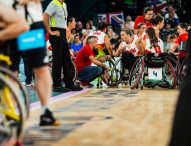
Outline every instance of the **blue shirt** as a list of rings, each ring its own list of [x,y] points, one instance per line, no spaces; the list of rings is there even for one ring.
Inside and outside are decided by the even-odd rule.
[[[81,42],[81,44],[77,44],[73,43],[72,45],[71,43],[71,49],[75,50],[73,51],[79,51],[83,46]]]

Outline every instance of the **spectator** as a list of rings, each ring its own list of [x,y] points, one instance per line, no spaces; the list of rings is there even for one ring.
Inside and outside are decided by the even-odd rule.
[[[74,43],[71,44],[71,49],[74,55],[75,57],[79,51],[80,51],[83,46],[83,44],[81,40],[80,39],[79,35],[76,35],[74,38]]]
[[[172,29],[170,24],[168,23],[167,23],[161,33],[161,37],[164,42],[167,42],[167,36],[168,36],[174,33],[174,29]]]
[[[107,32],[107,34],[110,40],[113,38],[115,39],[116,35],[115,37],[115,33],[112,28],[109,28]]]
[[[127,20],[124,24],[124,25],[123,29],[130,30],[130,26],[131,28],[130,23],[129,20],[128,22]]]
[[[110,40],[111,45],[112,49],[113,49],[117,48],[118,42],[117,41],[117,37],[115,33],[112,28],[109,28],[107,34]]]
[[[73,17],[69,18],[68,17],[67,24],[67,28],[68,28],[66,32],[66,36],[69,43],[73,43],[74,39],[74,35],[71,33],[73,29],[74,30],[75,30],[76,24],[75,18]]]
[[[136,22],[132,21],[132,18],[129,14],[126,18],[126,22],[129,22],[130,26],[130,30],[133,30],[134,29],[134,25],[135,23]]]
[[[91,25],[94,32],[96,30],[96,26],[95,28],[93,20],[89,20],[89,22]]]
[[[93,86],[89,83],[104,73],[104,69],[110,69],[107,66],[95,58],[95,54],[94,54],[93,50],[97,45],[97,37],[93,36],[89,36],[88,38],[87,36],[86,43],[88,45],[86,45],[81,49],[77,55],[75,62],[77,68],[79,80],[81,81],[82,86]],[[98,66],[91,66],[91,63],[93,63]]]
[[[153,9],[152,9],[148,7],[147,7],[144,9],[143,16],[138,16],[135,21],[134,29],[136,30],[137,29],[137,25],[140,23],[144,23],[148,26],[146,27],[153,26],[152,22],[151,22],[153,18],[154,14]]]
[[[91,33],[93,32],[92,25],[88,22],[87,21],[85,29],[82,29],[82,33],[83,37],[82,39],[83,39]]]
[[[169,12],[173,11],[174,13],[174,17],[178,19],[178,15],[177,15],[173,6],[172,5],[168,5],[166,14],[165,15],[165,19],[168,19],[169,17]]]
[[[77,32],[80,36],[81,38],[82,34],[83,25],[81,21],[78,21],[76,25],[76,34]]]
[[[179,24],[179,20],[176,18],[175,18],[174,14],[175,16],[174,11],[170,11],[169,14],[169,18],[168,18],[165,20],[165,24],[168,24],[166,23],[170,24],[173,29]]]

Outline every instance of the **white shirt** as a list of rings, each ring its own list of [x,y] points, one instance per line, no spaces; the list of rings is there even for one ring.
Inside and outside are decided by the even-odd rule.
[[[100,31],[100,30],[96,31],[95,31],[89,34],[89,36],[96,36],[98,40],[97,41],[97,45],[98,49],[102,49],[105,45],[105,38],[106,34],[105,33]]]
[[[164,52],[164,47],[163,42],[159,37],[158,42],[158,47],[152,47],[149,39],[146,39],[146,43],[145,52],[148,53],[160,53]]]

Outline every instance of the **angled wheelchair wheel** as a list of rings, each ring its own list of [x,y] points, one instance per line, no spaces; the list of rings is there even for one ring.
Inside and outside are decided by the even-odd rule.
[[[113,60],[110,60],[104,63],[110,68],[110,69],[108,73],[109,78],[107,81],[104,77],[104,75],[101,75],[101,78],[104,83],[108,86],[113,87],[111,86],[116,86],[115,81],[115,76],[114,78],[115,73],[114,66],[115,64]]]
[[[0,74],[0,123],[9,127],[13,132],[14,130],[16,134],[16,138],[19,140],[21,140],[23,136],[25,120],[26,120],[26,112],[25,108],[24,103],[21,99],[19,94],[17,90],[14,85],[10,79],[6,79],[4,75],[2,74]]]
[[[26,113],[26,118],[30,117],[29,116],[29,115],[30,99],[28,93],[26,89],[19,80],[11,71],[4,67],[0,67],[0,73],[1,73],[3,74],[5,78],[9,78],[10,80],[14,81],[15,87],[16,85],[18,92],[19,90],[19,96],[24,103],[24,105]]]
[[[130,85],[131,89],[134,89],[138,87],[141,81],[144,71],[144,61],[142,57],[141,57],[137,59],[136,60],[133,65],[130,72],[129,83],[129,87]]]
[[[165,79],[163,79],[167,84],[168,82],[169,87],[172,88],[176,88],[177,82],[176,72],[175,71],[173,66],[169,60],[167,59],[164,60],[164,65],[163,78]]]
[[[113,85],[114,83],[117,87],[120,83],[120,80],[122,75],[122,71],[121,58],[117,59],[112,70],[113,81]]]
[[[187,70],[186,59],[187,58],[185,58],[182,63],[178,72],[178,81],[181,85],[186,75]]]
[[[74,61],[72,61],[71,70],[71,75],[73,79],[73,82],[76,82],[77,78],[77,71]]]

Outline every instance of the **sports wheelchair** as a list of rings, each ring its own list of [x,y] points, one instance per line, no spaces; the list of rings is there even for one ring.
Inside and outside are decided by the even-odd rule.
[[[117,58],[115,62],[115,64],[112,70],[112,75],[115,80],[115,81],[112,82],[115,82],[116,86],[119,86],[120,84],[125,85],[129,85],[131,89],[134,89],[139,87],[139,84],[142,77],[142,73],[144,69],[143,63],[144,63],[142,58],[141,56],[137,56],[137,57],[131,57],[133,58],[131,62],[130,60],[128,67],[127,66],[128,63],[123,61],[122,62],[122,57]],[[131,55],[133,56],[133,54],[129,54]],[[128,59],[130,59],[129,57]]]
[[[176,88],[177,82],[176,70],[175,69],[165,53],[157,54],[153,53],[149,53],[142,57],[143,61],[144,69],[142,73],[142,78],[140,82],[140,86],[142,90],[144,85],[145,87],[149,88],[153,88],[156,86],[158,86],[164,88]]]

